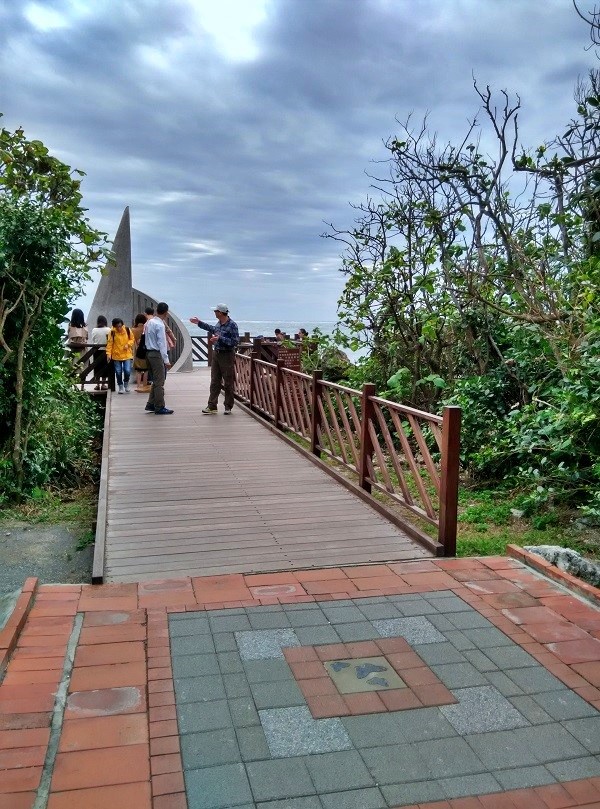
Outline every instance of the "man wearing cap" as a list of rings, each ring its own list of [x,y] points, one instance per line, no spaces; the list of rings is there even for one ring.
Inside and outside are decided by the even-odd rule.
[[[213,352],[211,368],[211,381],[208,405],[202,410],[203,414],[216,414],[218,399],[222,385],[224,389],[224,415],[230,415],[234,401],[234,371],[235,349],[239,341],[238,325],[229,317],[227,304],[217,304],[213,309],[218,322],[214,327],[196,317],[189,318],[191,322],[210,333],[209,341],[213,346]]]

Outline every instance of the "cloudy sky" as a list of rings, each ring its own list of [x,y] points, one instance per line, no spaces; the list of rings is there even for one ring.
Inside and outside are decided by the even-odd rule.
[[[458,138],[477,109],[471,78],[519,93],[522,99],[521,127],[524,141],[532,146],[560,131],[573,113],[573,84],[598,62],[588,46],[588,31],[567,0],[37,0],[5,0],[0,3],[0,108],[6,128],[24,127],[28,137],[43,140],[56,156],[85,172],[84,199],[92,224],[114,235],[125,205],[131,210],[134,283],[185,317],[196,314],[209,318],[211,305],[224,300],[238,320],[333,320],[342,285],[338,244],[320,237],[329,221],[342,228],[353,221],[349,203],[366,199],[372,162],[385,156],[382,141],[397,132],[396,118],[430,113],[430,122],[442,141]]]

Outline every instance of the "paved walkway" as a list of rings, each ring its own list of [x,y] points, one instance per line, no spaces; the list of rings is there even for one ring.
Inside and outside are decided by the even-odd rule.
[[[236,406],[231,415],[204,416],[200,413],[208,398],[210,369],[201,369],[189,374],[169,374],[166,391],[167,404],[176,411],[173,416],[159,417],[144,412],[145,395],[110,396],[105,581],[132,582],[170,576],[250,572],[431,558],[432,554]]]
[[[406,806],[434,809],[549,809],[600,806],[600,611],[511,558],[426,561],[257,575],[237,574],[99,586],[47,585],[39,587],[34,606],[0,688],[0,809],[229,809],[373,809]]]

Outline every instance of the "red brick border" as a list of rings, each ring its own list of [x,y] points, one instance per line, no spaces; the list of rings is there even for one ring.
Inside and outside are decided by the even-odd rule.
[[[525,550],[522,547],[510,544],[506,547],[507,554],[542,573],[552,579],[563,585],[569,589],[574,590],[600,607],[600,590],[592,585],[553,565],[541,556]]]
[[[456,703],[456,699],[406,641],[398,637],[368,641],[283,648],[283,652],[314,719],[388,712]],[[382,656],[406,684],[405,688],[345,694],[340,693],[323,665],[324,661],[357,659]]]
[[[38,578],[31,577],[26,579],[21,592],[11,614],[3,628],[0,632],[0,681],[6,669],[11,656],[16,646],[20,632],[25,624],[34,602],[34,599],[38,584]]]

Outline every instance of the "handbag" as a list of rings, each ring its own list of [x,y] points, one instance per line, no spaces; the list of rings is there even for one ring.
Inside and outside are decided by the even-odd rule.
[[[135,356],[136,358],[141,360],[146,359],[147,355],[147,351],[145,341],[145,334],[142,334],[139,341],[136,351]]]

